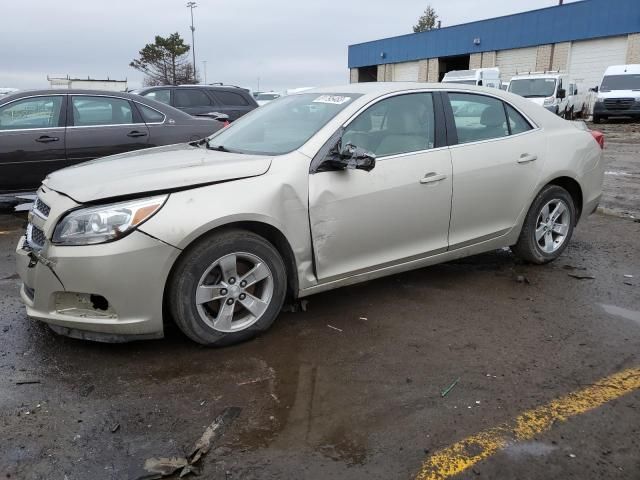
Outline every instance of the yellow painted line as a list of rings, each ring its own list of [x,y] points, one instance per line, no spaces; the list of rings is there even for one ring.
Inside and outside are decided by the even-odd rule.
[[[471,436],[431,455],[424,462],[415,480],[443,480],[462,472],[509,445],[519,441],[528,440],[549,429],[555,423],[562,422],[601,406],[608,402],[624,395],[640,389],[640,368],[631,368],[603,379],[592,385],[541,406],[524,412],[512,421]]]

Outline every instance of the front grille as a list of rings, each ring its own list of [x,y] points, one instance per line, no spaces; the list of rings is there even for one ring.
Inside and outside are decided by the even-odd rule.
[[[42,249],[45,243],[46,238],[44,232],[39,228],[33,224],[29,223],[27,227],[27,242],[30,247],[37,249]]]
[[[607,110],[626,110],[630,109],[633,105],[635,100],[632,98],[612,98],[610,99],[605,99],[604,104]]]
[[[50,211],[50,207],[38,197],[35,202],[33,208],[34,212],[44,219],[47,219],[49,215]]]

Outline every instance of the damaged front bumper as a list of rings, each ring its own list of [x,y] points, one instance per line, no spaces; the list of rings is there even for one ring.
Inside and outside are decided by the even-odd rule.
[[[23,236],[16,249],[17,259],[17,271],[23,283],[20,294],[27,311],[28,316],[48,324],[58,333],[78,338],[114,342],[163,337],[162,309],[164,288],[172,265],[179,254],[180,250],[138,231],[134,231],[130,235],[111,243],[83,246],[58,246],[47,243],[44,248],[35,251]]]

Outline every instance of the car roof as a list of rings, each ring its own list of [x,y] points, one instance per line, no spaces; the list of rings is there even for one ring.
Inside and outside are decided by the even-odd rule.
[[[17,100],[34,96],[55,95],[83,95],[106,96],[117,97],[134,101],[143,104],[167,114],[172,113],[170,114],[176,117],[190,118],[190,115],[169,105],[138,95],[125,92],[120,92],[101,90],[75,89],[42,89],[38,90],[24,90],[11,94],[0,97],[0,104],[10,103]]]
[[[628,64],[626,65],[616,65],[608,67],[605,72],[605,76],[608,75],[613,75],[636,74],[640,74],[640,64]]]
[[[136,88],[136,92],[142,93],[157,89],[175,88],[180,89],[207,88],[205,89],[221,90],[237,92],[242,92],[249,93],[251,92],[247,89],[233,85],[205,84],[187,84],[185,85],[162,85],[145,87],[137,89]]]

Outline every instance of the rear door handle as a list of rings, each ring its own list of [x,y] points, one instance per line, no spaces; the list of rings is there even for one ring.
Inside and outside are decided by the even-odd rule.
[[[518,160],[518,163],[522,164],[527,163],[529,163],[537,160],[537,156],[535,155],[528,154],[524,153],[526,154],[522,154]]]
[[[127,134],[128,137],[136,138],[137,137],[142,137],[147,136],[147,133],[138,131],[132,131]]]
[[[44,135],[34,140],[37,142],[42,143],[47,143],[60,141],[58,137],[52,137],[45,135]]]
[[[447,176],[443,174],[438,174],[434,172],[430,172],[425,175],[420,181],[421,184],[426,184],[438,182],[443,180],[447,178]]]

